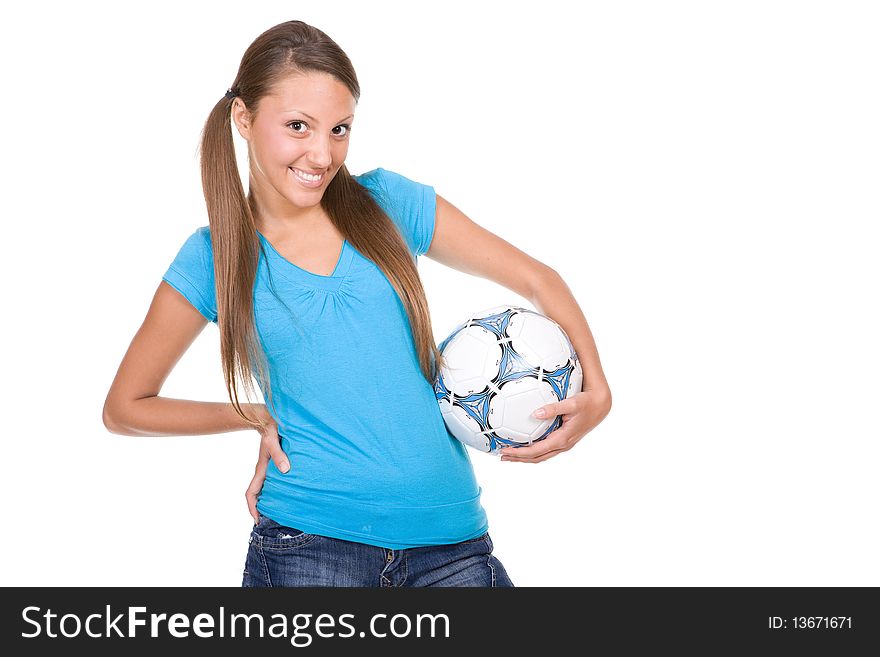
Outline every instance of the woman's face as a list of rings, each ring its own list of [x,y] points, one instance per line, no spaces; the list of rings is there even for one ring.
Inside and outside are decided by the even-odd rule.
[[[349,143],[349,136],[356,103],[348,88],[331,75],[321,72],[289,76],[275,86],[270,94],[262,98],[256,115],[249,122],[240,99],[234,100],[233,116],[240,133],[248,142],[251,190],[258,200],[260,211],[270,217],[287,218],[307,215],[318,206],[326,188],[346,159]]]

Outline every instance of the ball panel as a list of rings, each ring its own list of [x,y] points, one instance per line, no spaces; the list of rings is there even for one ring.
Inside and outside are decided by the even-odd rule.
[[[457,396],[467,396],[487,389],[488,383],[495,375],[501,360],[502,348],[497,342],[495,335],[479,326],[469,326],[457,334],[447,345],[443,353],[446,363],[440,372],[448,388]]]
[[[462,408],[451,404],[446,398],[439,401],[442,416],[448,429],[457,440],[478,450],[488,452],[490,448],[489,440],[482,430],[479,423]]]
[[[535,433],[546,420],[540,420],[531,414],[538,407],[558,400],[552,389],[545,380],[544,382],[532,377],[525,377],[508,382],[502,386],[498,394],[493,397],[488,416],[489,425],[498,436],[516,442],[526,444],[531,442]]]
[[[552,371],[564,366],[571,359],[567,347],[560,341],[560,329],[556,323],[543,316],[529,314],[523,316],[523,326],[520,338],[527,347],[530,356],[529,361],[545,370]]]

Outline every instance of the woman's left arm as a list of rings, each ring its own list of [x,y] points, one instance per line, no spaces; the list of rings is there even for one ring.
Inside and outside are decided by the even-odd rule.
[[[542,406],[546,418],[562,414],[562,425],[543,440],[526,447],[501,450],[502,460],[535,463],[548,459],[570,449],[607,416],[611,407],[611,393],[601,365],[597,348],[586,319],[565,281],[555,270],[530,256],[474,222],[449,202],[437,195],[434,235],[429,249],[425,255],[434,260],[463,272],[491,280],[507,288],[532,302],[537,310],[557,322],[570,338],[583,370],[582,390],[563,400]]]

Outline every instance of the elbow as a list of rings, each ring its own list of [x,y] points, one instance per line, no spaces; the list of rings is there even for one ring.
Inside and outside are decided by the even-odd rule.
[[[610,390],[606,385],[598,394],[596,402],[600,411],[602,420],[609,414],[612,407],[612,398]]]
[[[125,430],[123,424],[118,419],[118,412],[114,411],[113,407],[108,399],[105,403],[102,412],[102,420],[105,427],[110,433],[121,435],[129,435]]]

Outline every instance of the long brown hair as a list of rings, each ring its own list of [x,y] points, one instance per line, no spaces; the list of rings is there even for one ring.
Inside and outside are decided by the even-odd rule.
[[[200,161],[203,189],[207,207],[213,253],[222,368],[229,397],[237,414],[257,428],[261,422],[245,415],[238,400],[237,378],[243,379],[246,393],[253,393],[251,379],[254,370],[272,405],[267,362],[259,340],[254,320],[253,291],[262,244],[256,231],[253,196],[245,196],[237,165],[232,135],[231,116],[232,98],[224,97],[212,109],[203,129],[200,145]],[[363,186],[354,180],[344,163],[326,188],[320,204],[344,238],[383,272],[399,296],[407,313],[423,376],[431,383],[443,360],[433,338],[428,304],[413,256],[396,226]],[[231,87],[254,116],[261,100],[281,78],[294,73],[320,72],[332,75],[348,88],[356,103],[360,95],[360,87],[352,64],[341,48],[322,31],[301,21],[289,21],[272,27],[256,38],[243,55],[238,72]]]

